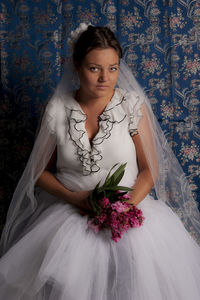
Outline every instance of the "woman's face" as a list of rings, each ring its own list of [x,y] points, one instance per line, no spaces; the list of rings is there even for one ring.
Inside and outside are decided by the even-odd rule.
[[[98,48],[90,51],[85,57],[81,65],[77,69],[80,81],[80,92],[84,92],[84,96],[93,97],[97,98],[102,97],[112,96],[117,80],[118,76],[119,61],[119,57],[117,53],[113,48],[109,48],[103,49]]]

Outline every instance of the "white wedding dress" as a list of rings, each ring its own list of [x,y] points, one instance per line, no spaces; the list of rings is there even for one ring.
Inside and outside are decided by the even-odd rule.
[[[0,300],[190,300],[200,300],[200,248],[185,229],[178,217],[162,200],[156,200],[148,195],[138,206],[143,212],[145,219],[142,227],[129,229],[118,243],[112,241],[109,229],[95,234],[87,225],[87,216],[80,215],[78,209],[41,190],[37,190],[37,195],[41,204],[36,211],[37,216],[30,220],[18,242],[0,259]],[[127,162],[125,174],[120,184],[131,187],[136,179],[138,171],[135,147],[131,136],[137,129],[137,125],[141,117],[139,99],[133,101],[134,93],[130,102],[126,92],[117,88],[113,97],[99,118],[99,131],[90,144],[85,127],[85,121],[86,117],[79,105],[73,97],[73,93],[67,95],[65,100],[58,100],[56,110],[54,105],[47,106],[50,115],[54,116],[49,124],[50,130],[54,130],[55,112],[61,112],[65,119],[64,125],[57,134],[57,170],[56,177],[69,189],[75,191],[93,189],[100,180],[104,180],[109,170],[114,164]]]

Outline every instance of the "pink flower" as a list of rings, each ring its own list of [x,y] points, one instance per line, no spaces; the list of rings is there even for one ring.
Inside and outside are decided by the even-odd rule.
[[[116,213],[114,212],[112,212],[110,216],[110,226],[115,229],[117,229],[119,227],[120,223],[120,222]]]
[[[99,203],[103,208],[107,208],[105,207],[109,206],[110,202],[108,198],[105,197],[103,198],[99,201]]]
[[[124,212],[127,208],[127,206],[125,205],[126,204],[120,201],[116,201],[115,203],[111,205],[112,209],[117,211],[119,213]]]
[[[125,199],[130,199],[131,198],[130,194],[126,193],[128,194],[123,195],[122,198]]]
[[[113,237],[112,235],[112,240],[115,240],[113,241],[118,242],[121,238],[121,236],[119,235],[114,235]]]
[[[88,227],[92,228],[96,234],[97,233],[100,231],[99,225],[98,225],[94,223],[94,219],[90,219],[92,220],[88,220]]]
[[[119,200],[129,200],[131,198],[130,194],[127,193],[123,195],[118,197]],[[118,193],[121,193],[119,190]]]
[[[104,229],[109,229],[111,232],[113,241],[117,242],[121,239],[123,234],[127,232],[129,228],[133,227],[137,227],[141,226],[144,219],[142,211],[135,206],[125,201],[131,199],[130,194],[124,192],[120,190],[114,193],[111,193],[112,197],[111,196],[112,202],[110,202],[109,198],[105,196],[99,200],[97,197],[96,201],[96,205],[97,209],[95,209],[93,215],[89,216],[88,226],[94,230],[95,234]]]
[[[98,218],[98,219],[100,223],[104,223],[104,221],[105,221],[107,217],[106,214],[101,214]]]

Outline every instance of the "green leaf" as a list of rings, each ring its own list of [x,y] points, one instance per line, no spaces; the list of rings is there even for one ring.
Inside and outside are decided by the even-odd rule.
[[[123,176],[125,171],[124,168],[125,170],[126,163],[121,165],[120,166],[114,173],[113,173],[111,177],[113,178],[113,184],[116,185],[119,183]]]
[[[93,210],[96,215],[99,215],[101,211],[101,207],[99,206],[98,201],[104,197],[105,197],[109,198],[110,202],[114,202],[119,198],[117,197],[122,196],[126,194],[127,192],[132,191],[132,188],[127,187],[123,186],[118,186],[119,183],[124,175],[125,169],[127,163],[124,163],[119,166],[115,172],[111,175],[112,170],[119,164],[115,164],[110,170],[107,175],[104,184],[100,187],[101,181],[97,184],[95,188],[92,192],[89,197],[89,202]],[[119,192],[116,191],[121,191]]]
[[[99,186],[100,182],[96,187],[95,189],[98,193],[102,193],[103,192],[108,188],[115,186],[119,185],[118,184],[121,180],[123,176],[125,171],[124,170],[125,168],[127,163],[120,165],[116,171],[110,176],[112,170],[117,164],[114,165],[109,172],[103,185],[100,188]]]
[[[133,189],[128,187],[122,186],[113,186],[111,187],[105,188],[105,191],[110,191],[108,190],[113,191],[118,191],[116,190],[124,191],[128,191],[126,192],[134,190]]]
[[[118,163],[114,165],[110,170],[105,180],[105,184],[106,183],[110,176],[111,171],[118,165]]]
[[[119,174],[117,175],[119,176],[114,176],[114,185],[118,185],[124,175],[124,171],[123,171]]]
[[[94,192],[98,192],[101,181],[99,181],[97,185],[95,187],[93,191]]]
[[[100,211],[101,209],[97,202],[95,198],[93,198],[89,197],[89,203],[91,206],[94,212],[98,215],[100,214]]]

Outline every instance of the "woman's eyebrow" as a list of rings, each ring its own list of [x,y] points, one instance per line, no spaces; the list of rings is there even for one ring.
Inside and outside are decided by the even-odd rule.
[[[101,65],[91,62],[89,62],[88,65],[93,64],[91,65],[95,65],[101,67]],[[119,65],[119,63],[115,63],[113,64],[108,65],[111,66]]]

